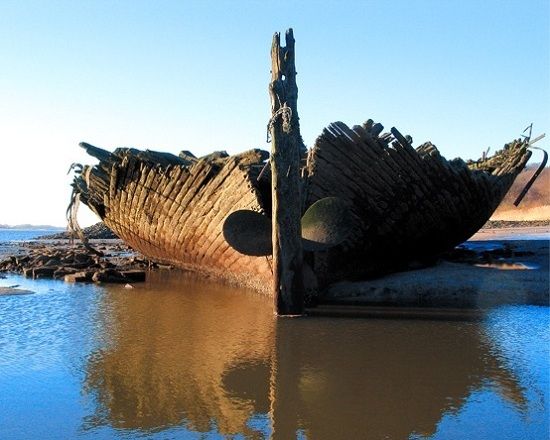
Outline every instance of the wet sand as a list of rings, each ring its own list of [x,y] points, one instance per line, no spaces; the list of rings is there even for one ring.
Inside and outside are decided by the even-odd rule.
[[[475,261],[463,262],[442,261],[433,267],[397,273],[378,279],[359,282],[340,282],[331,286],[323,299],[324,303],[332,305],[386,306],[432,308],[477,309],[486,309],[506,304],[550,305],[549,256],[549,245],[550,227],[544,227],[485,229],[480,231],[464,244],[465,249],[476,251],[480,254],[492,250],[506,250],[507,256],[480,263]]]

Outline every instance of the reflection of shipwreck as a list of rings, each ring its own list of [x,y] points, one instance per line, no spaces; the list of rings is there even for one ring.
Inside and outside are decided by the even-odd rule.
[[[84,428],[92,430],[104,426],[146,434],[180,426],[193,431],[208,432],[214,428],[227,437],[241,433],[247,438],[296,439],[298,430],[311,439],[408,438],[414,434],[433,435],[442,416],[459,412],[473,393],[496,392],[520,413],[526,410],[526,396],[513,370],[504,365],[498,347],[489,337],[484,325],[427,321],[345,320],[273,320],[269,300],[259,296],[237,294],[238,290],[224,289],[210,283],[190,282],[176,272],[152,273],[151,291],[133,295],[120,294],[115,288],[102,296],[101,308],[110,311],[109,321],[97,323],[98,339],[109,343],[88,355],[83,392],[93,397],[95,404],[93,416],[87,418]],[[180,295],[182,288],[191,294]]]
[[[349,207],[348,226],[351,232],[343,242],[327,250],[305,252],[309,278],[321,284],[345,277],[367,276],[398,268],[410,261],[433,256],[466,240],[488,220],[529,158],[526,141],[514,141],[490,158],[468,164],[459,159],[446,161],[430,142],[413,149],[410,139],[400,135],[397,130],[382,134],[383,127],[369,120],[364,125],[351,128],[342,123],[331,124],[318,139],[308,155],[301,174],[303,212],[316,201],[328,197],[338,197]],[[271,218],[270,172],[263,170],[268,152],[253,150],[234,156],[215,154],[198,159],[188,153],[177,155],[120,148],[111,153],[87,144],[82,144],[89,154],[99,159],[99,165],[85,167],[74,183],[74,191],[119,237],[146,256],[208,275],[263,289],[268,287],[272,276],[270,257],[245,255],[232,248],[224,238],[223,225],[228,215],[237,210],[251,210]],[[250,241],[261,242],[264,237],[254,235],[257,226],[250,224]]]

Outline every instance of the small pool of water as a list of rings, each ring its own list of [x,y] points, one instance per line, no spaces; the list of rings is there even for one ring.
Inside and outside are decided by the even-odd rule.
[[[0,281],[0,286],[17,285],[37,292],[31,295],[0,296],[0,439],[173,439],[380,439],[546,439],[549,431],[549,308],[529,306],[505,307],[492,311],[483,322],[440,322],[312,318],[274,319],[270,299],[245,291],[202,282],[176,271],[152,273],[148,282],[129,290],[119,286],[73,285],[47,280],[30,281],[14,275]]]

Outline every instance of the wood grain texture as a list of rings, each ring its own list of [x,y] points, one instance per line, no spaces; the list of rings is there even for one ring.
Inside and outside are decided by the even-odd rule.
[[[280,34],[276,33],[273,39],[271,54],[272,64],[272,78],[269,88],[271,100],[271,120],[270,125],[272,144],[271,155],[272,189],[272,234],[273,256],[273,293],[276,313],[280,315],[301,315],[304,309],[304,290],[302,269],[303,257],[301,238],[301,226],[300,163],[300,148],[303,144],[300,134],[297,106],[298,89],[296,82],[296,75],[294,55],[295,45],[292,28],[285,35],[286,47],[281,47]]]

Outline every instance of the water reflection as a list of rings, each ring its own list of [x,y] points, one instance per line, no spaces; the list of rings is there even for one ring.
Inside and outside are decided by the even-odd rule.
[[[104,297],[111,321],[105,330],[110,332],[111,347],[93,353],[87,366],[85,390],[96,395],[98,407],[96,415],[85,422],[87,427],[109,424],[116,428],[148,430],[183,424],[193,431],[209,431],[214,421],[222,433],[248,432],[245,421],[255,413],[267,411],[267,376],[264,372],[273,342],[273,318],[268,300],[228,289],[218,292],[216,286],[187,280],[183,285],[171,274],[165,274],[165,278],[160,284],[153,278],[144,290],[137,288],[130,292],[114,288]],[[247,374],[244,382],[238,379],[238,369],[250,365],[256,366],[258,374]],[[236,377],[227,379],[242,395],[234,396],[224,384],[227,372],[237,371]]]
[[[193,281],[182,281],[177,274],[167,274],[159,284],[153,277],[147,286],[129,291],[114,287],[103,298],[103,307],[109,310],[101,330],[109,344],[93,352],[86,365],[85,391],[97,401],[94,415],[86,419],[84,429],[102,426],[151,432],[173,426],[184,426],[192,431],[208,432],[214,428],[223,434],[241,433],[250,438],[291,439],[300,431],[312,439],[360,438],[409,438],[411,434],[432,435],[443,415],[458,411],[473,391],[492,385],[520,411],[526,407],[524,392],[511,372],[501,365],[498,356],[478,324],[464,323],[327,319],[274,320],[269,299]]]
[[[325,320],[323,321],[281,322],[277,329],[277,375],[274,412],[274,430],[276,438],[291,438],[296,429],[302,428],[314,439],[349,438],[389,438],[404,439],[413,434],[429,436],[435,432],[437,424],[445,413],[458,411],[472,392],[491,382],[520,409],[525,405],[523,393],[513,375],[501,366],[491,354],[487,341],[480,335],[478,325],[435,322],[374,321],[358,322]]]

